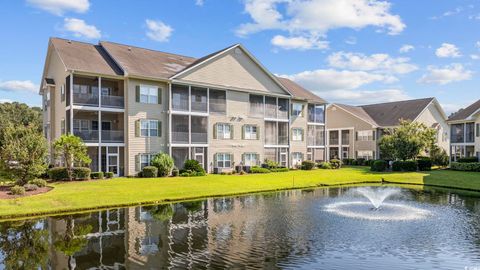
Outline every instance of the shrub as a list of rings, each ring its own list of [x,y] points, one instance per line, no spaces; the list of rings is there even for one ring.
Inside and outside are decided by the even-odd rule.
[[[203,171],[204,172],[198,172],[190,170],[182,170],[182,172],[180,174],[181,177],[193,177],[200,176],[204,176],[207,174]]]
[[[172,176],[176,177],[177,176],[179,175],[179,171],[178,168],[174,167],[172,170]]]
[[[82,167],[74,167],[73,170],[73,175],[72,175],[75,180],[89,180],[90,178],[91,173],[91,169],[90,168]]]
[[[114,173],[112,172],[105,172],[105,177],[108,179],[110,179],[114,177]]]
[[[243,170],[242,170],[238,173],[241,175],[245,175],[247,173]]]
[[[23,186],[26,192],[27,191],[34,191],[38,189],[38,186],[33,184],[27,184]]]
[[[365,166],[370,166],[371,167],[375,161],[376,160],[366,160],[365,162]]]
[[[158,171],[157,167],[153,166],[145,166],[142,171],[142,177],[149,178],[157,177],[158,173]]]
[[[280,167],[276,168],[271,168],[270,171],[273,172],[288,172],[289,170],[289,168],[285,167]]]
[[[453,170],[462,171],[467,171],[480,172],[480,162],[465,163],[457,162],[453,162],[450,164],[450,168]]]
[[[184,168],[179,172],[182,173],[188,171],[195,172],[196,174],[190,176],[201,176],[206,174],[204,169],[199,163],[197,160],[186,160],[184,166]],[[200,173],[200,175],[196,175],[199,173]]]
[[[416,161],[394,161],[392,166],[392,170],[395,171],[416,171],[418,166]]]
[[[438,147],[435,147],[431,149],[430,153],[430,157],[432,161],[433,164],[439,166],[447,166],[449,162],[449,157],[444,149],[442,149]]]
[[[280,165],[276,162],[271,160],[266,159],[265,161],[266,167],[270,169],[271,168],[276,168]]]
[[[256,166],[252,166],[250,172],[253,174],[266,173],[270,173],[271,171],[269,169]]]
[[[357,166],[358,165],[358,161],[354,159],[354,160],[351,161],[351,165],[353,166]]]
[[[49,178],[53,180],[58,181],[64,180],[69,178],[67,168],[63,167],[54,167],[56,168],[51,168],[48,172]]]
[[[354,165],[352,164],[354,160],[355,159],[350,159],[346,158],[348,159],[343,159],[343,164],[346,165]]]
[[[315,167],[315,163],[314,162],[309,160],[306,160],[302,162],[301,169],[304,170],[311,170]]]
[[[341,168],[342,163],[341,160],[336,159],[332,159],[331,161],[330,159],[330,163],[332,167],[332,169],[337,169]]]
[[[10,188],[10,190],[11,194],[16,195],[24,195],[25,193],[25,188],[21,186],[16,185]]]
[[[322,162],[320,163],[319,163],[318,167],[321,169],[331,169],[333,168],[330,162]]]
[[[358,166],[364,166],[365,164],[365,159],[363,158],[360,158],[356,159],[356,162]]]
[[[92,172],[91,174],[91,178],[94,179],[103,179],[104,177],[104,173],[102,172]]]
[[[174,161],[172,157],[165,153],[158,153],[151,161],[151,165],[157,167],[158,171],[158,176],[163,177],[170,175],[171,172],[174,166]]]
[[[457,162],[462,163],[473,163],[478,162],[478,158],[476,157],[465,157],[457,159]]]
[[[33,179],[35,180],[31,180],[30,183],[31,184],[37,185],[36,186],[41,188],[42,187],[46,187],[47,183],[45,180],[41,179]]]
[[[371,166],[371,170],[373,171],[382,172],[387,170],[388,166],[388,162],[384,160],[375,160]]]
[[[417,162],[419,171],[430,171],[432,166],[432,161],[428,158],[420,158],[422,159],[418,159]]]

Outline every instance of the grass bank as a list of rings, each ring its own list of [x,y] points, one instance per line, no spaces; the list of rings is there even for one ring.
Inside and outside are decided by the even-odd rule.
[[[207,197],[220,196],[227,196],[257,192],[263,192],[297,188],[366,183],[379,183],[383,180],[400,184],[431,185],[480,191],[480,173],[448,171],[441,170],[422,173],[418,172],[410,173],[372,173],[365,167],[350,167],[337,170],[292,171],[280,173],[241,175],[209,175],[202,177],[185,178],[181,177],[171,178],[120,178],[109,180],[61,183],[50,184],[54,189],[48,193],[15,199],[5,200],[0,200],[0,219],[23,217],[91,210],[105,208],[157,203],[172,201],[189,200]]]

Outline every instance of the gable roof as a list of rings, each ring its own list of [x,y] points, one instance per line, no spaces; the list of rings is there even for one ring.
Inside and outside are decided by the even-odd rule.
[[[382,103],[358,106],[352,106],[341,104],[334,104],[368,122],[381,127],[391,127],[399,125],[400,119],[413,121],[426,109],[428,105],[435,101],[435,98],[425,98],[419,99]]]
[[[319,97],[310,91],[304,88],[298,84],[294,82],[289,79],[282,77],[277,77],[278,80],[287,88],[294,98],[296,98],[306,100],[312,102],[323,104],[327,104],[327,101]]]
[[[100,44],[124,71],[126,75],[154,78],[166,80],[177,73],[183,70],[188,66],[192,64],[196,59],[192,57],[158,51],[126,45],[110,42],[102,41]]]
[[[474,103],[467,107],[463,109],[461,109],[453,114],[448,118],[448,121],[455,121],[466,120],[471,117],[477,112],[480,111],[480,99]]]
[[[423,99],[418,99],[402,101],[367,105],[359,106],[373,119],[380,126],[397,126],[400,119],[413,121],[417,118],[434,99],[435,98],[425,98]]]
[[[74,41],[58,38],[51,38],[50,41],[53,47],[58,54],[65,67],[67,70],[110,75],[123,75],[122,71],[108,55],[100,45],[95,45],[88,43]]]

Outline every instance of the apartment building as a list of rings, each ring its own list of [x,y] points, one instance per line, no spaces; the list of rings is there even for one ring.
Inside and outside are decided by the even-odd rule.
[[[384,130],[394,128],[398,126],[401,119],[419,122],[423,123],[437,130],[437,144],[448,152],[449,146],[448,125],[446,121],[446,116],[438,101],[434,98],[419,99],[360,106],[353,106],[342,104],[330,104],[327,108],[327,119],[326,123],[327,131],[327,156],[329,159],[338,158],[340,159],[363,158],[368,160],[380,158],[380,154],[378,144],[380,138]]]
[[[40,92],[43,98],[45,135],[50,143],[63,134],[70,133],[81,137],[88,147],[88,152],[92,160],[91,167],[93,171],[111,171],[118,175],[134,175],[150,163],[151,157],[160,152],[169,153],[174,159],[177,167],[182,168],[186,159],[197,159],[208,172],[219,172],[232,169],[236,165],[258,165],[266,159],[277,161],[283,166],[294,167],[306,159],[319,161],[325,159],[325,117],[326,101],[288,79],[275,77],[247,50],[239,43],[201,58],[195,58],[109,42],[93,44],[55,38],[50,38]]]
[[[451,115],[448,119],[448,124],[450,125],[451,131],[450,146],[451,160],[455,162],[458,158],[469,157],[478,157],[480,160],[480,100],[479,100],[469,106]]]

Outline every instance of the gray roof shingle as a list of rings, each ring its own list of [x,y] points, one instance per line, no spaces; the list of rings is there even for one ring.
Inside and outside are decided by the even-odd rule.
[[[292,94],[294,98],[304,99],[308,101],[322,104],[326,104],[328,102],[327,101],[319,97],[310,91],[304,88],[298,84],[286,78],[282,77],[277,77],[277,78],[284,87]]]
[[[451,115],[448,119],[448,121],[454,121],[465,120],[469,117],[474,113],[479,110],[480,110],[480,99],[476,101],[476,102],[465,108],[461,109],[455,113]]]

